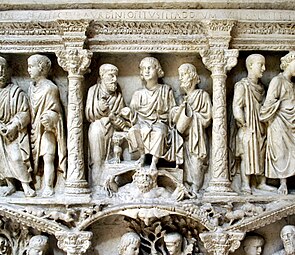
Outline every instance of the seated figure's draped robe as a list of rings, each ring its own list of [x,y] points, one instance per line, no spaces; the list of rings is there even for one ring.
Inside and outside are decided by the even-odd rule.
[[[172,90],[168,85],[159,84],[151,90],[145,88],[137,91],[133,94],[130,105],[131,111],[134,117],[133,120],[134,126],[129,131],[129,137],[131,150],[136,150],[140,148],[146,154],[150,154],[157,157],[163,157],[167,150],[168,118],[171,108],[176,105]]]
[[[282,74],[280,74],[273,78],[269,86],[266,99],[260,111],[261,117],[260,115],[261,120],[267,123],[267,144],[266,149],[265,172],[266,177],[271,178],[286,178],[295,175],[295,92],[293,83],[288,81]]]
[[[259,119],[259,114],[260,110],[264,97],[264,87],[260,84],[255,84],[251,82],[248,78],[244,78],[235,85],[235,89],[233,101],[233,110],[234,116],[236,111],[240,109],[244,113],[245,126],[239,128],[236,138],[236,151],[235,153],[237,157],[241,157],[244,162],[245,166],[245,175],[262,175],[264,172],[265,144],[265,125]],[[239,118],[236,115],[235,118]]]
[[[34,171],[38,173],[39,161],[39,157],[43,156],[47,153],[53,155],[56,153],[56,146],[57,144],[58,164],[58,169],[65,174],[66,172],[66,136],[64,128],[62,112],[59,91],[56,85],[48,79],[43,79],[35,84],[31,84],[28,92],[30,104],[32,123],[31,139],[34,164]],[[42,125],[41,120],[43,114],[47,114],[53,127],[52,130],[45,130],[45,127]]]
[[[27,130],[27,126],[30,121],[30,117],[28,101],[23,91],[18,86],[10,84],[0,90],[0,122],[6,125],[13,123],[17,126],[18,132],[16,139],[12,141],[10,141],[0,134],[0,179],[13,178],[25,183],[29,183],[31,180],[30,172],[32,171],[30,161],[30,149],[29,138]]]
[[[90,157],[90,165],[94,164],[94,168],[101,167],[108,156],[111,139],[114,131],[114,127],[111,122],[110,118],[110,114],[118,115],[120,111],[124,106],[124,101],[121,93],[117,91],[111,94],[103,89],[100,83],[91,87],[88,92],[85,111],[86,119],[91,123],[89,127],[88,135],[89,141]],[[103,100],[107,103],[108,107],[106,110],[102,111],[99,106],[100,102]],[[93,171],[101,171],[98,169],[93,169]]]

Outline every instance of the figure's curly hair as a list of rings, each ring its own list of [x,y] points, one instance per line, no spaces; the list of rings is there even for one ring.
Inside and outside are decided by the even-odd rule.
[[[294,60],[295,60],[295,51],[290,51],[289,53],[280,59],[281,61],[280,67],[282,71],[283,70],[284,71],[290,63]]]
[[[34,236],[30,239],[29,244],[29,248],[46,249],[48,244],[48,237],[41,235],[37,235],[35,236]]]
[[[140,244],[141,241],[139,235],[137,233],[133,232],[126,232],[121,238],[121,240],[119,246],[119,255],[123,255],[127,248],[130,244]]]
[[[143,79],[142,75],[142,71],[143,63],[146,62],[150,63],[150,64],[154,65],[157,70],[158,78],[160,78],[164,77],[164,72],[161,66],[159,61],[157,61],[159,60],[153,57],[145,57],[145,58],[141,60],[139,67],[140,69],[140,73],[141,79]]]
[[[47,76],[47,75],[49,72],[51,67],[51,63],[50,59],[46,56],[44,55],[37,54],[30,56],[28,59],[28,61],[36,61],[36,62],[39,66],[43,75]]]

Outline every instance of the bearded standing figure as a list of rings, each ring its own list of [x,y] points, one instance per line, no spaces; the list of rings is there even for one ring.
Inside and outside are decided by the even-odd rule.
[[[21,182],[25,196],[35,196],[35,191],[29,187],[31,180],[30,172],[32,172],[30,161],[30,149],[29,138],[27,130],[27,126],[30,122],[30,117],[28,101],[23,91],[18,86],[7,83],[7,63],[4,58],[0,57],[0,170],[0,178],[6,180],[8,187],[4,191],[3,195],[8,196],[16,191],[13,181],[14,178]]]

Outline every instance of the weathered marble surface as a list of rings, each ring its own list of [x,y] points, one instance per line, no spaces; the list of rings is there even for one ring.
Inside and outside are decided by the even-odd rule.
[[[2,1],[0,9],[0,55],[8,61],[12,83],[18,85],[27,95],[31,81],[27,69],[27,59],[36,53],[48,56],[52,64],[48,79],[58,86],[65,130],[63,137],[67,142],[68,165],[63,174],[56,174],[55,193],[52,197],[42,198],[38,188],[36,197],[25,197],[21,189],[21,183],[16,182],[17,192],[0,200],[0,251],[4,254],[28,254],[33,237],[49,236],[47,247],[40,245],[40,252],[57,255],[104,254],[126,254],[118,249],[125,235],[128,241],[124,249],[131,254],[158,254],[212,254],[219,255],[252,253],[256,248],[256,254],[273,254],[287,248],[284,236],[279,234],[285,225],[295,225],[294,193],[293,176],[288,177],[288,195],[257,189],[259,182],[254,175],[249,184],[252,194],[240,194],[241,182],[240,170],[231,144],[236,138],[235,120],[232,106],[235,92],[234,85],[249,75],[245,62],[249,55],[259,53],[265,57],[265,72],[258,75],[264,91],[268,94],[272,80],[280,71],[281,58],[295,48],[294,19],[294,3],[290,1],[214,1],[133,1],[83,1],[78,4],[65,0],[44,3],[43,0],[35,4],[25,1]],[[152,57],[158,60],[165,75],[154,76],[154,85],[167,84],[175,102],[173,106],[181,107],[184,93],[188,99],[191,91],[181,91],[180,86],[186,80],[179,77],[178,68],[186,62],[195,66],[200,79],[191,83],[192,87],[198,84],[198,91],[202,90],[212,105],[212,125],[209,116],[203,124],[202,132],[192,132],[202,137],[206,132],[208,149],[204,179],[194,191],[184,176],[186,170],[180,158],[169,161],[164,159],[154,160],[147,150],[140,174],[136,172],[140,153],[129,153],[128,130],[133,124],[127,109],[115,114],[131,125],[116,130],[106,139],[112,152],[110,159],[103,158],[105,169],[104,177],[109,183],[104,183],[88,169],[90,161],[88,148],[92,137],[87,135],[92,121],[85,116],[86,99],[92,85],[100,82],[99,67],[107,63],[117,66],[116,77],[124,105],[129,107],[135,93],[143,87],[139,69],[140,61]],[[185,138],[186,130],[177,129],[169,116],[170,107],[162,119],[166,127],[181,138]],[[263,252],[260,248],[262,242],[248,244],[252,249],[245,249],[243,239],[247,242],[249,236],[262,236],[264,240]],[[267,184],[276,187],[280,185],[277,179],[266,179]],[[58,154],[55,150],[54,173],[58,171]],[[141,240],[140,248],[137,240],[126,235],[131,232]],[[92,153],[92,157],[104,155],[98,149]],[[114,116],[106,114],[111,120],[110,127],[115,123]],[[167,136],[171,144],[177,145],[171,136]],[[36,188],[35,172],[32,174],[33,183]],[[94,188],[92,178],[100,184]],[[55,118],[43,122],[45,126]],[[288,84],[291,90],[293,84],[291,79]],[[267,100],[258,105],[269,105]],[[173,146],[174,151],[181,147]],[[265,169],[258,169],[259,174]],[[198,117],[199,111],[193,113]],[[29,132],[33,131],[29,124]]]

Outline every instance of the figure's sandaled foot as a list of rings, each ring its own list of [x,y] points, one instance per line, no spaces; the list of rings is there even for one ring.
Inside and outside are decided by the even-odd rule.
[[[257,189],[267,191],[273,192],[277,190],[277,188],[270,186],[264,183],[263,184],[259,184],[257,187]]]
[[[36,195],[36,191],[30,188],[28,190],[27,188],[24,192],[26,197],[35,197]]]
[[[34,190],[30,187],[28,183],[22,183],[22,188],[23,186],[24,193],[26,197],[32,197],[36,196],[36,194],[35,190]]]
[[[285,183],[281,183],[281,184],[278,190],[278,194],[285,195],[289,194],[288,193],[287,184]]]
[[[54,192],[54,190],[50,187],[46,186],[48,187],[45,187],[42,193],[42,197],[49,197],[53,196]]]

